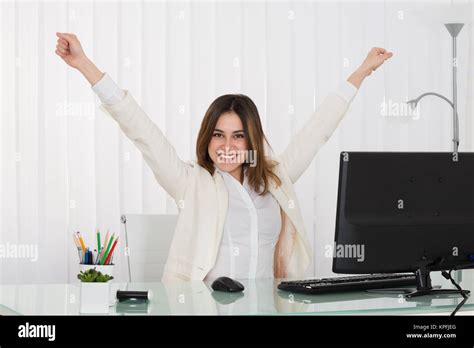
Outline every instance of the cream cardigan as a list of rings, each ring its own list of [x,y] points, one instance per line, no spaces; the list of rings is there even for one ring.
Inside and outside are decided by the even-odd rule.
[[[222,236],[228,202],[227,191],[222,178],[216,171],[213,175],[193,161],[184,162],[177,155],[176,151],[160,130],[144,112],[129,92],[125,90],[125,97],[114,105],[102,104],[100,108],[118,122],[120,127],[126,135],[139,149],[158,182],[176,202],[179,209],[179,216],[164,271],[163,281],[176,280],[203,280],[215,263]],[[279,203],[282,221],[278,240],[274,254],[274,278],[297,278],[304,277],[312,256],[312,251],[306,235],[303,219],[293,185],[308,167],[319,149],[329,138],[348,109],[349,102],[337,94],[329,94],[324,100],[307,123],[291,141],[282,154],[272,158],[278,162],[275,172],[282,181],[281,187],[271,186],[270,191]]]

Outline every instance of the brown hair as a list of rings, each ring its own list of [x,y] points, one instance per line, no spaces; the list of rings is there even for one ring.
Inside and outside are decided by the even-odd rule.
[[[264,146],[265,142],[271,150],[271,148],[261,126],[260,117],[256,106],[252,100],[247,96],[240,94],[227,94],[221,96],[214,100],[205,113],[197,139],[196,151],[198,164],[207,170],[213,176],[215,168],[214,164],[208,153],[208,147],[213,135],[218,120],[221,115],[227,112],[233,111],[238,115],[243,125],[245,135],[247,142],[248,150],[253,150],[256,154],[256,166],[249,166],[249,162],[241,165],[247,168],[242,168],[242,175],[246,172],[249,184],[256,192],[262,195],[269,191],[270,180],[273,180],[279,187],[281,184],[281,179],[273,172],[273,168],[279,163],[275,161],[265,157]]]

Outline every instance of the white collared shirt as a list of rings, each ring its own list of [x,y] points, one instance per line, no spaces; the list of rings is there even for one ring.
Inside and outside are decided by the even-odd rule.
[[[214,279],[221,276],[225,276],[236,279],[273,278],[273,257],[275,246],[278,240],[281,224],[280,206],[271,193],[267,193],[261,196],[249,186],[247,174],[244,178],[243,185],[229,173],[221,171],[216,167],[217,172],[222,176],[228,192],[228,208],[221,242],[215,265],[207,274],[206,279]]]

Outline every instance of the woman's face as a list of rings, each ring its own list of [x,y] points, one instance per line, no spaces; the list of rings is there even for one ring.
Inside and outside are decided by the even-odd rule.
[[[208,146],[208,152],[210,157],[216,166],[221,170],[225,172],[233,172],[240,169],[240,168],[245,161],[247,149],[247,141],[241,120],[235,112],[231,111],[223,114],[219,117],[210,142]]]

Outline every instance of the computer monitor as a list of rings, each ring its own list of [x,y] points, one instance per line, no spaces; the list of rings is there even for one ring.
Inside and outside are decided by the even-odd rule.
[[[416,295],[433,292],[429,272],[465,268],[474,268],[474,153],[446,153],[364,152],[341,152],[340,165],[333,267],[335,273],[357,274],[411,272],[416,272],[418,289]]]

